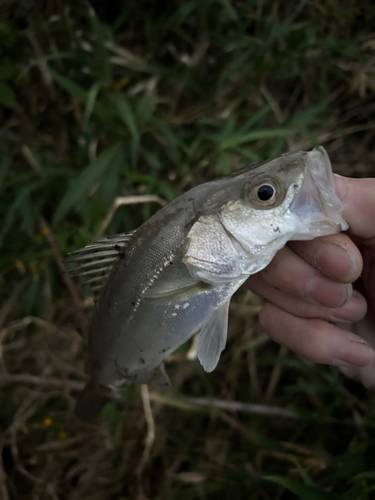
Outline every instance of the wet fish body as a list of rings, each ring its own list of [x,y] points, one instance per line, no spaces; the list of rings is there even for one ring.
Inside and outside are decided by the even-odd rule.
[[[342,205],[335,194],[331,167],[328,156],[322,147],[308,153],[304,152],[289,153],[273,160],[245,168],[225,178],[197,186],[176,199],[158,212],[132,234],[105,238],[79,251],[77,257],[83,264],[71,272],[89,279],[100,288],[90,340],[92,367],[91,379],[77,407],[77,414],[86,419],[96,415],[105,400],[107,390],[129,383],[169,384],[162,361],[200,329],[196,342],[197,354],[205,370],[213,371],[226,344],[229,302],[232,296],[248,277],[266,267],[279,249],[292,239],[312,239],[318,236],[335,233],[348,227],[341,217]]]

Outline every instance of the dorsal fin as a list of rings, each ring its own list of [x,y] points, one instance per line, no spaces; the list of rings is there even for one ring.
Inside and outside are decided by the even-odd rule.
[[[114,235],[103,238],[93,240],[85,247],[69,253],[69,255],[74,255],[74,257],[64,262],[76,265],[67,271],[70,275],[79,277],[82,285],[88,285],[95,298],[99,296],[102,289],[106,283],[109,276],[118,258],[125,255],[126,246],[129,240],[135,231]]]

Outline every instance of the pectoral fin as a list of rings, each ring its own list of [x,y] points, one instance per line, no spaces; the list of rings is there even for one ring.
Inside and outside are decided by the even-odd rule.
[[[214,370],[219,360],[221,352],[225,348],[227,336],[229,301],[228,301],[218,308],[202,328],[196,339],[196,348],[198,357],[205,371],[210,372]]]

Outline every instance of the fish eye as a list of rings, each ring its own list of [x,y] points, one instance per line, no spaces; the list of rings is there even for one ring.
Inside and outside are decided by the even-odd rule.
[[[268,184],[264,184],[260,186],[259,186],[257,190],[256,194],[260,202],[269,202],[275,195],[275,189],[272,185]]]
[[[246,196],[249,202],[253,205],[260,208],[271,208],[275,205],[281,202],[285,194],[285,190],[277,179],[271,178],[263,178],[256,181],[247,186],[246,191]]]

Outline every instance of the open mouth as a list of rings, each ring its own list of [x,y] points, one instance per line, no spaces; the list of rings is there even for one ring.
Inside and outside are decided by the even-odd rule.
[[[322,234],[325,234],[328,228],[332,228],[337,226],[338,230],[344,230],[348,229],[348,224],[342,219],[341,214],[343,205],[336,195],[335,190],[331,165],[328,155],[323,147],[319,147],[306,154],[306,164],[304,172],[304,178],[298,193],[290,206],[290,210],[298,216],[302,224],[306,224],[306,232],[316,231],[321,226]]]

